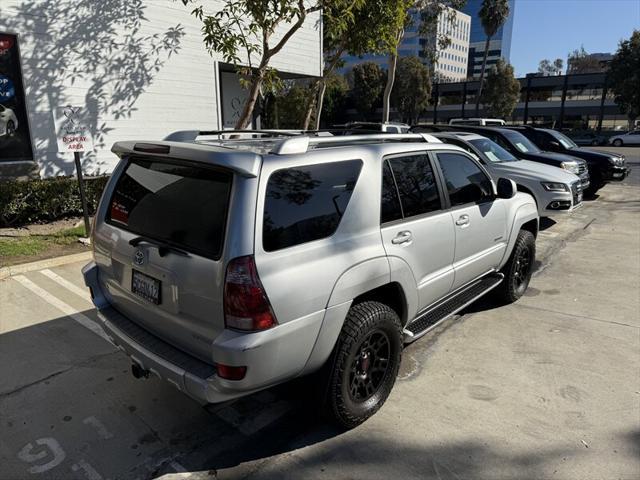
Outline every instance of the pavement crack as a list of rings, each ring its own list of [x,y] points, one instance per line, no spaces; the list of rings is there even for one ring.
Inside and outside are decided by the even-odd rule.
[[[527,309],[541,311],[574,317],[582,319],[594,321],[608,324],[612,324],[620,326],[629,327],[635,329],[640,330],[640,327],[620,322],[613,321],[600,319],[595,318],[577,314],[564,312],[545,308],[541,307],[537,307],[529,305],[519,304],[514,304],[514,306]]]

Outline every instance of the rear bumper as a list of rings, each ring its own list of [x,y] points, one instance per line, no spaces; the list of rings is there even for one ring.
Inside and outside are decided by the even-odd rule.
[[[211,347],[213,364],[207,363],[168,343],[144,329],[111,306],[101,290],[98,280],[98,267],[92,262],[83,268],[84,283],[91,289],[93,302],[97,308],[101,326],[113,343],[130,357],[132,361],[143,370],[147,370],[170,383],[183,392],[202,403],[219,403],[255,392],[297,376],[304,368],[312,351],[324,317],[324,310],[283,324],[262,332],[244,333],[226,330],[216,338]],[[241,380],[227,380],[217,376],[215,364],[247,367],[246,376]]]

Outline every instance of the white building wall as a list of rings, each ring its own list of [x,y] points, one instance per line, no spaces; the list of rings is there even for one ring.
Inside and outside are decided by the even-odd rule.
[[[200,23],[180,1],[164,0],[0,0],[0,32],[19,35],[23,76],[34,154],[42,176],[70,174],[74,171],[72,154],[57,154],[51,108],[68,105],[86,106],[89,112],[95,139],[95,151],[83,156],[84,174],[110,173],[118,159],[109,150],[115,141],[136,139],[149,140],[160,139],[173,131],[187,129],[220,129],[220,102],[217,78],[219,56],[212,57],[203,46]],[[322,70],[321,29],[319,12],[308,17],[303,27],[274,59],[272,66],[284,72],[302,76],[319,76]]]
[[[450,45],[445,49],[438,48],[438,60],[434,70],[441,82],[453,82],[464,81],[467,76],[467,72],[469,48],[469,41],[471,20],[470,16],[457,10],[454,20],[450,22],[449,13],[446,9],[440,15],[438,25],[438,35],[447,35],[451,40]]]

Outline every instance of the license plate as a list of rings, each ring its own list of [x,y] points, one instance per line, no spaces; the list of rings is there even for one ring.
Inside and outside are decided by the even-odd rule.
[[[161,282],[158,280],[133,269],[132,272],[132,280],[131,289],[133,293],[146,300],[157,305],[160,304],[161,298]]]

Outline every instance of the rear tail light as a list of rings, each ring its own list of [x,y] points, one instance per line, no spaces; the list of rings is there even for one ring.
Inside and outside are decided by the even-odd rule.
[[[240,367],[233,366],[229,366],[221,364],[217,364],[216,367],[217,371],[217,375],[221,378],[229,380],[241,380],[245,377],[247,368],[246,366],[238,366]]]
[[[268,329],[275,326],[277,322],[266,294],[259,279],[253,255],[236,258],[230,261],[227,267],[224,290],[224,303],[225,323],[227,327],[247,331],[256,331]]]

